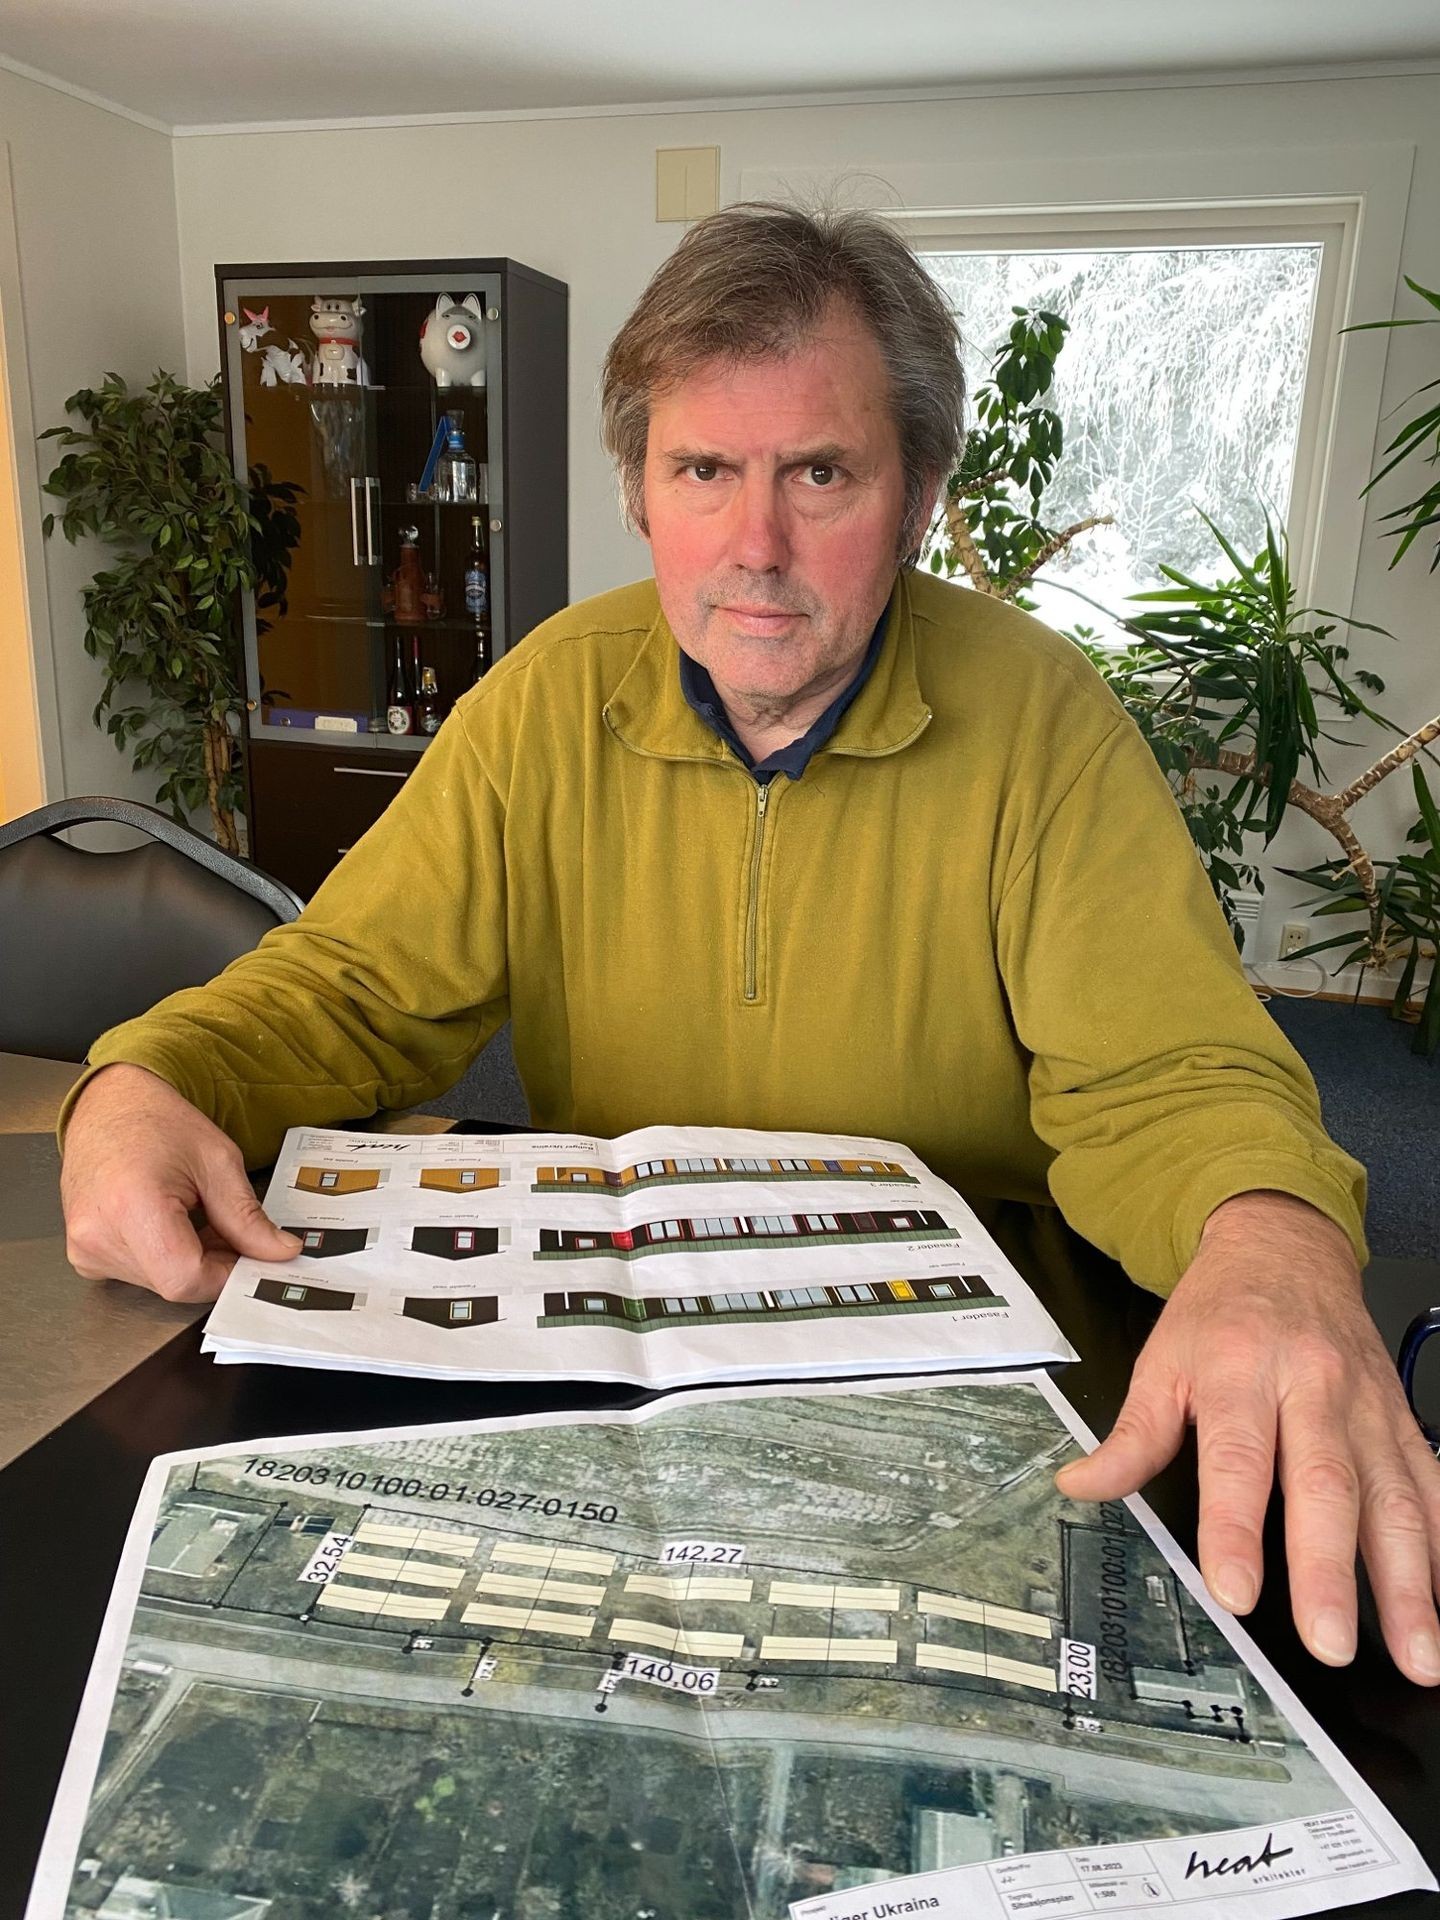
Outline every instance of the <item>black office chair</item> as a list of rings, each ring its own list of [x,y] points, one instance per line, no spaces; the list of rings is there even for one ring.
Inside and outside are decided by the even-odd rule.
[[[269,928],[295,920],[305,903],[289,888],[149,806],[117,799],[91,797],[57,801],[0,827],[0,1051],[78,1061],[106,1028],[146,1011],[174,990],[205,982],[233,959],[253,948]],[[54,837],[66,828],[99,821],[136,829],[148,836],[145,845],[97,854]]]

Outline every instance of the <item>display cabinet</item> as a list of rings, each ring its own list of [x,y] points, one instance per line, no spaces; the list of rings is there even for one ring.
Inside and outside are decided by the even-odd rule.
[[[505,258],[438,261],[217,266],[216,273],[227,427],[237,473],[296,489],[289,512],[260,515],[264,584],[243,599],[246,761],[251,858],[307,896],[401,787],[449,707],[510,645],[567,602],[567,290],[563,283]]]

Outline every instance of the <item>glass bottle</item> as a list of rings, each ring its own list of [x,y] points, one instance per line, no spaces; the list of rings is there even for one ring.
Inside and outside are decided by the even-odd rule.
[[[432,665],[425,665],[421,673],[416,713],[418,731],[425,735],[433,735],[439,730],[443,717],[443,706],[435,670]]]
[[[476,620],[489,613],[489,585],[482,516],[472,516],[472,544],[465,563],[464,580],[464,601],[467,614]]]
[[[425,618],[423,599],[425,587],[425,574],[420,562],[418,549],[419,529],[412,526],[400,529],[401,546],[399,563],[392,577],[393,617],[398,624],[419,625]]]
[[[395,641],[395,658],[390,680],[386,718],[387,731],[397,735],[410,734],[414,729],[414,709],[403,656],[403,642],[397,634]]]
[[[474,680],[477,684],[489,669],[492,663],[491,635],[487,618],[477,623],[475,639],[474,670]]]
[[[451,413],[446,447],[439,456],[429,495],[434,500],[447,503],[469,503],[477,500],[477,464],[474,457],[465,449],[462,425],[457,415]]]

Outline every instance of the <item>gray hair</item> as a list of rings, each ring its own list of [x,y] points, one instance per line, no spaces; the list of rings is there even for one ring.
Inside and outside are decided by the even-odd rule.
[[[803,209],[772,202],[744,202],[697,220],[650,281],[607,352],[601,384],[602,441],[616,463],[625,518],[633,529],[647,535],[643,488],[651,400],[683,383],[698,367],[718,359],[737,363],[792,354],[834,301],[844,302],[870,331],[885,362],[904,471],[904,502],[897,546],[898,564],[916,559],[927,529],[923,523],[928,493],[957,467],[964,441],[965,388],[958,325],[946,299],[902,237],[887,222],[864,210]]]

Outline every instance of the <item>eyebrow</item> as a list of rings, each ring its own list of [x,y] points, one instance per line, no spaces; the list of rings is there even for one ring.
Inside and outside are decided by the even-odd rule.
[[[780,465],[825,464],[852,461],[858,458],[858,451],[836,442],[827,442],[815,446],[782,451],[779,456]],[[730,457],[716,450],[693,447],[678,447],[664,450],[662,457],[666,462],[678,465],[694,463],[728,463]]]

